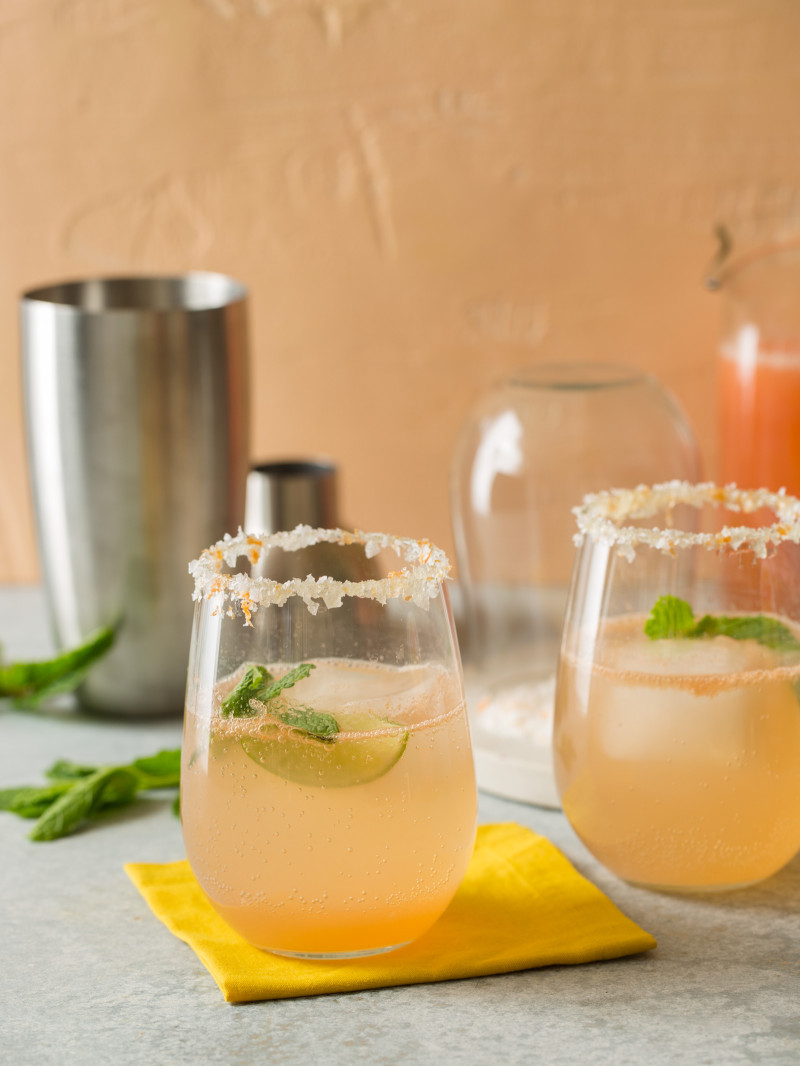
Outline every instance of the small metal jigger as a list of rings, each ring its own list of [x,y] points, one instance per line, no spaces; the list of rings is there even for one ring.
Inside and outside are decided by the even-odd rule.
[[[335,465],[322,461],[297,460],[269,462],[253,466],[247,478],[244,530],[252,535],[269,534],[294,528],[298,525],[307,525],[313,528],[338,528],[340,524],[337,501],[337,473]],[[274,548],[253,567],[253,574],[282,582],[296,577],[327,576],[342,581],[362,581],[376,577],[375,568],[359,545],[343,548],[321,543],[289,554]]]
[[[331,463],[310,461],[277,461],[260,464],[252,467],[247,479],[244,528],[247,533],[260,534],[292,529],[299,524],[309,525],[315,528],[334,528],[338,527],[336,469]]]

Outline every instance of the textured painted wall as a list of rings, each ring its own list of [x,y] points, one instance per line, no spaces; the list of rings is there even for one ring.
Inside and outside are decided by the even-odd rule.
[[[791,0],[127,0],[4,0],[0,7],[0,329],[6,340],[0,353],[1,579],[31,580],[37,571],[25,467],[17,331],[17,294],[25,287],[69,276],[211,268],[235,274],[253,290],[252,458],[326,455],[342,466],[342,513],[351,523],[450,541],[446,474],[457,429],[478,392],[521,361],[620,358],[656,372],[684,402],[713,466],[713,355],[718,305],[701,287],[715,219],[722,217],[752,224],[796,213],[800,199],[800,5]]]

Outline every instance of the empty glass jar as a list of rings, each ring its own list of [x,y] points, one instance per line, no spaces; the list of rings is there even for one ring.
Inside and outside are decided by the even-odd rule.
[[[655,378],[630,367],[596,364],[526,366],[480,399],[470,412],[456,445],[451,476],[451,503],[461,599],[460,632],[479,786],[509,798],[555,807],[559,804],[552,773],[552,722],[558,649],[574,553],[572,508],[589,492],[676,479],[696,481],[700,465],[693,433],[677,402]]]

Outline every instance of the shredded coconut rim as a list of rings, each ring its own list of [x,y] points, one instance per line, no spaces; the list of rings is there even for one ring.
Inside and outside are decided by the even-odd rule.
[[[644,546],[672,554],[681,549],[696,546],[719,551],[752,551],[757,558],[766,558],[769,547],[787,541],[800,544],[800,500],[786,494],[784,489],[774,493],[766,489],[744,490],[733,484],[721,487],[710,481],[695,485],[678,480],[649,486],[641,485],[634,489],[615,489],[585,496],[581,505],[573,509],[579,530],[573,540],[579,548],[587,537],[596,542],[616,546],[619,554],[632,561],[637,546]],[[691,533],[672,528],[627,526],[626,522],[666,513],[681,503],[698,508],[705,506],[721,507],[744,514],[751,514],[762,509],[774,511],[776,522],[763,526],[725,526],[717,532]]]
[[[195,582],[193,600],[218,597],[240,607],[248,624],[252,613],[260,606],[275,605],[281,606],[294,597],[302,599],[311,614],[317,614],[320,602],[330,609],[340,606],[346,597],[372,599],[384,605],[390,600],[401,599],[425,608],[439,591],[451,568],[445,553],[427,540],[416,540],[377,533],[351,532],[340,529],[315,529],[300,524],[294,530],[266,535],[247,534],[240,530],[236,536],[227,535],[189,564],[189,572]],[[367,559],[374,558],[382,550],[393,550],[406,565],[382,578],[354,581],[341,581],[327,576],[294,578],[282,583],[262,576],[223,572],[224,567],[234,568],[238,559],[245,556],[253,567],[274,547],[288,552],[300,550],[324,542],[345,546],[362,545]]]

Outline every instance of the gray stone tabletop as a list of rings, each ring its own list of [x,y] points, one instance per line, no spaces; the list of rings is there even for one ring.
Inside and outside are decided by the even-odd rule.
[[[495,977],[281,1001],[229,1006],[196,956],[155,919],[122,870],[125,861],[169,861],[184,857],[180,829],[167,800],[143,800],[85,832],[46,845],[26,840],[30,824],[0,811],[0,1057],[9,1066],[64,1066],[68,1064],[302,1064],[400,1066],[420,1064],[661,1064],[793,1064],[800,1064],[800,857],[760,886],[724,895],[671,896],[632,888],[607,873],[586,853],[561,814],[481,795],[480,821],[517,821],[548,837],[630,917],[655,936],[660,947],[644,956],[574,967],[554,967]],[[69,708],[47,713],[20,712],[0,704],[0,788],[41,781],[42,771],[59,756],[94,762],[117,762],[181,743],[179,721],[122,722],[88,717]],[[38,589],[0,589],[0,639],[7,659],[44,655],[51,649]]]

